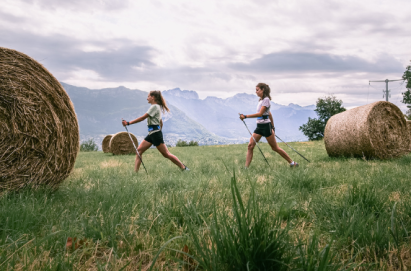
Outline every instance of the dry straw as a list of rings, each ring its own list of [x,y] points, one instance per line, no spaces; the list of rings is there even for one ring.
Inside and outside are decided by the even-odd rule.
[[[41,64],[24,54],[10,49],[0,47],[0,192],[7,190],[16,190],[26,187],[38,188],[47,185],[54,189],[68,176],[73,168],[79,148],[79,128],[73,104],[65,91],[58,81]]]
[[[133,145],[127,132],[120,132],[114,135],[113,135],[110,141],[109,148],[111,153],[115,155],[132,154],[136,154],[136,151]],[[132,134],[130,132],[130,134],[133,139],[134,143],[136,147],[138,146],[138,142],[136,137]]]
[[[102,149],[104,153],[109,153],[111,152],[109,146],[110,148],[110,141],[113,135],[108,135],[103,139],[102,144]]]
[[[400,109],[393,104],[385,101],[382,101],[358,107],[338,114],[330,118],[326,126],[324,139],[327,152],[329,156],[363,157],[370,158],[388,159],[401,156],[409,152],[410,138],[407,129],[406,121]]]

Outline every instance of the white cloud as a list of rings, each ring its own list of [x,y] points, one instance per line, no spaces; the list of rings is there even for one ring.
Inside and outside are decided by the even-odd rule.
[[[253,93],[257,82],[266,82],[273,86],[277,98],[285,103],[313,104],[320,94],[327,94],[332,90],[352,104],[365,103],[371,99],[365,95],[364,88],[370,79],[400,78],[402,74],[401,68],[410,62],[411,34],[408,25],[411,4],[408,0],[380,1],[331,1],[327,0],[299,1],[189,1],[183,0],[165,1],[76,0],[72,1],[36,0],[4,0],[0,14],[0,46],[10,47],[26,53],[42,62],[58,79],[81,83],[84,87],[124,86],[146,90],[153,88],[166,89],[177,87],[199,91],[201,98],[211,94],[223,97],[240,92]],[[85,77],[81,70],[90,71]]]
[[[112,11],[124,9],[129,7],[130,2],[127,0],[89,0],[85,1],[81,0],[72,0],[68,1],[64,0],[21,0],[22,3],[28,5],[32,5],[40,7],[41,9],[53,11],[63,9],[67,9],[74,12],[89,12],[95,10]]]

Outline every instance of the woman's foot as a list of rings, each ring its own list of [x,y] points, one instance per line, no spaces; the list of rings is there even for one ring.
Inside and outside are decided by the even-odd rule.
[[[290,167],[297,167],[300,165],[296,162],[292,161],[290,164]]]

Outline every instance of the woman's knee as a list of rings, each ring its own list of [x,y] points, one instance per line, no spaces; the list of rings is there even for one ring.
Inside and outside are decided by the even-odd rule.
[[[249,143],[248,146],[248,150],[253,150],[255,147],[255,143]]]

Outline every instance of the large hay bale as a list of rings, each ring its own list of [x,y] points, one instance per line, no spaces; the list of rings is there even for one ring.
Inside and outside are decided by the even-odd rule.
[[[104,153],[109,153],[111,152],[109,146],[110,148],[110,141],[113,135],[108,135],[103,139],[102,144],[102,149]]]
[[[24,54],[10,49],[0,47],[0,191],[9,190],[17,190],[26,186],[35,188],[46,185],[55,188],[67,177],[73,168],[79,148],[79,128],[73,104],[65,91],[58,81],[38,62]]]
[[[114,135],[113,135],[110,141],[109,148],[111,153],[115,155],[134,154],[136,154],[136,151],[130,138],[127,132],[120,132]],[[138,141],[136,137],[134,135],[130,133],[136,147],[138,146]]]
[[[326,126],[324,139],[327,152],[329,156],[333,156],[360,157],[386,159],[401,156],[409,151],[410,138],[407,129],[406,122],[400,109],[392,103],[381,101],[359,107],[337,114],[330,118]]]

